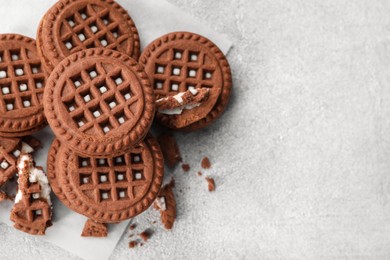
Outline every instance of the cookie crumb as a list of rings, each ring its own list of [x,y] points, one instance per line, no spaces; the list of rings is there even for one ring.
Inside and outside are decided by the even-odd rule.
[[[205,179],[207,180],[208,184],[208,190],[211,192],[215,191],[216,185],[215,187],[215,182],[213,178],[206,177]]]
[[[134,230],[135,229],[137,225],[135,224],[131,224],[129,227],[130,230]]]
[[[12,199],[6,192],[2,191],[0,191],[0,202],[7,200],[12,200]]]
[[[107,233],[107,228],[106,224],[96,222],[90,219],[88,219],[85,224],[81,236],[84,237],[107,237],[108,231]]]
[[[181,162],[182,159],[180,153],[178,145],[175,139],[172,135],[166,134],[161,134],[157,139],[164,157],[165,161],[168,166],[168,167],[173,168],[177,163]]]
[[[208,157],[204,157],[201,162],[201,164],[202,168],[207,169],[208,169],[212,166],[211,165],[210,161]]]
[[[202,172],[200,170],[198,173],[198,176],[202,176]]]
[[[138,242],[134,240],[135,241],[130,241],[129,244],[129,248],[135,248],[137,246]]]
[[[146,241],[144,242],[149,241],[147,240],[151,237],[152,233],[150,229],[146,229],[146,230],[139,234],[139,235],[143,241]]]
[[[190,165],[188,164],[182,164],[182,168],[184,172],[188,172],[190,169]]]

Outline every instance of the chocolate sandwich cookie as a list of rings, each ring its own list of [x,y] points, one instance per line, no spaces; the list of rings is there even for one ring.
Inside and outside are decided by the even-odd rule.
[[[86,155],[105,156],[123,153],[129,150],[134,145],[144,138],[150,128],[154,115],[154,96],[150,82],[142,67],[134,60],[128,56],[119,52],[101,48],[99,49],[90,49],[79,52],[70,56],[61,62],[50,75],[44,95],[46,116],[51,127],[58,139],[79,153]]]
[[[162,154],[156,140],[149,136],[129,152],[115,157],[87,157],[79,155],[67,146],[63,145],[58,139],[53,140],[48,157],[48,171],[49,181],[54,192],[60,200],[69,208],[99,223],[116,223],[133,217],[144,211],[152,204],[160,190],[164,174]]]
[[[119,51],[124,53],[138,60],[140,49],[140,45],[138,33],[134,23],[126,11],[118,4],[111,0],[60,0],[46,12],[40,23],[37,34],[37,40],[39,52],[43,59],[48,71],[52,71],[57,64],[61,62],[64,58],[72,54],[85,49],[102,47]]]
[[[45,126],[45,120],[42,102],[45,83],[47,74],[41,65],[41,61],[37,53],[36,42],[32,39],[21,35],[13,34],[4,34],[0,36],[0,136],[13,137],[25,136],[34,132]]]
[[[155,91],[157,101],[156,103],[158,108],[156,118],[161,124],[173,129],[189,131],[200,129],[210,124],[221,115],[228,103],[231,91],[232,80],[230,68],[227,60],[218,47],[209,40],[197,34],[186,32],[176,32],[161,37],[150,44],[142,53],[139,61],[144,67],[146,72],[150,78]]]
[[[1,186],[10,179],[18,173],[17,165],[17,161],[21,153],[31,153],[35,150],[31,146],[23,142],[19,139],[15,138],[6,138],[0,137],[0,186]]]

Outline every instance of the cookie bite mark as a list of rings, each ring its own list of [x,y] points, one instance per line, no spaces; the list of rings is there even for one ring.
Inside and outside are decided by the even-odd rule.
[[[107,237],[108,232],[107,231],[107,225],[103,223],[99,223],[94,221],[90,219],[88,219],[85,224],[81,235],[83,237]]]
[[[31,155],[27,154],[22,154],[19,159],[17,165],[18,173],[19,177],[18,182],[18,191],[15,200],[15,204],[12,209],[10,219],[15,223],[14,227],[24,232],[34,235],[44,235],[47,228],[52,225],[51,221],[52,213],[52,205],[50,195],[51,189],[46,175],[41,167],[35,167],[35,165]]]
[[[190,110],[196,107],[200,107],[203,102],[207,101],[209,97],[210,89],[206,88],[197,89],[190,87],[187,91],[171,96],[159,99],[156,102],[156,108],[158,112],[163,114],[170,115],[178,115],[182,114],[183,110]]]

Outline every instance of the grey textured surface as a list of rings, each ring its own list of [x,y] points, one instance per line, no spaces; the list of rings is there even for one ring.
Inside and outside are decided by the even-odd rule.
[[[217,123],[202,132],[177,135],[185,160],[192,165],[192,174],[184,175],[179,168],[171,173],[176,176],[179,211],[178,221],[172,232],[158,231],[144,247],[128,250],[126,236],[121,240],[111,259],[300,259],[385,259],[390,257],[390,133],[390,4],[386,1],[288,1],[238,0],[232,1],[170,0],[216,29],[229,35],[235,46],[228,55],[234,74],[234,94],[229,109]],[[2,259],[74,259],[70,255],[58,248],[23,235],[1,224],[0,248]],[[203,155],[209,155],[214,167],[207,173],[216,178],[217,192],[207,193],[205,181],[195,175]]]

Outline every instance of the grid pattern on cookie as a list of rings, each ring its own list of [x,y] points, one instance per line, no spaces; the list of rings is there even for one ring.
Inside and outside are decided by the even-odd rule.
[[[0,112],[3,113],[14,110],[25,109],[40,106],[44,89],[45,77],[45,73],[42,71],[40,59],[31,53],[31,51],[23,47],[19,48],[0,50]]]
[[[121,31],[120,25],[113,15],[111,15],[109,9],[95,4],[88,4],[72,14],[62,21],[62,28],[64,33],[61,33],[61,38],[60,40],[64,46],[70,53],[74,53],[84,49],[91,48],[103,47],[116,50],[120,49],[121,45],[128,39],[128,34]]]
[[[144,173],[143,153],[144,149],[141,145],[131,150],[133,152],[112,158],[90,158],[78,157],[78,172],[80,189],[84,192],[84,194],[97,203],[111,201],[135,200],[142,194],[136,194],[136,190],[139,186],[141,188],[149,184],[151,182],[146,177]]]
[[[33,183],[29,182],[27,185],[22,185],[25,192],[22,197],[23,207],[18,211],[23,210],[18,216],[30,223],[37,222],[43,222],[45,223],[51,220],[51,215],[50,208],[47,202],[42,200],[41,196],[40,198],[41,187],[37,181]]]
[[[17,160],[21,153],[20,145],[20,141],[5,141],[5,138],[4,141],[0,140],[1,145],[0,148],[0,185],[12,177],[17,173],[16,164]]]
[[[203,51],[193,51],[186,49],[170,48],[166,50],[165,54],[156,59],[154,63],[153,86],[157,94],[165,94],[170,93],[185,92],[191,87],[196,88],[200,88],[204,87],[211,88],[213,87],[213,78],[218,65],[208,58],[207,53]]]
[[[63,104],[68,112],[74,123],[76,128],[83,133],[96,134],[103,136],[107,134],[112,130],[118,128],[128,121],[135,120],[135,116],[130,107],[138,101],[137,96],[132,92],[130,80],[128,80],[121,74],[121,68],[116,68],[108,72],[104,69],[102,63],[97,63],[89,68],[81,71],[80,73],[66,80],[63,94],[61,98]]]

